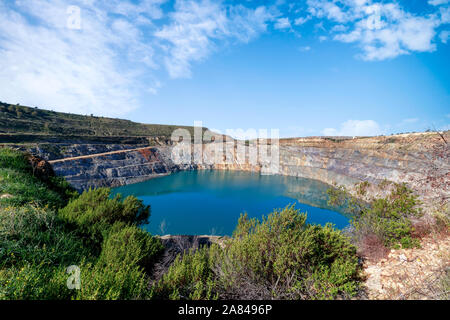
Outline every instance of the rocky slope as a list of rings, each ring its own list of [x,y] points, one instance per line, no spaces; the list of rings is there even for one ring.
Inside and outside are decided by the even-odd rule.
[[[442,281],[448,281],[450,270],[450,237],[442,235],[430,235],[422,239],[420,248],[409,249],[391,250],[387,257],[375,262],[366,262],[364,266],[367,278],[365,284],[367,291],[367,298],[372,299],[441,299],[447,300],[450,296],[448,289]]]

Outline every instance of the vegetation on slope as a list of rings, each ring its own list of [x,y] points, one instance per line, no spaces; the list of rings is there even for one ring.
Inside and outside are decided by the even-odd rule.
[[[182,128],[187,129],[193,137],[193,127],[185,126],[162,125],[152,124],[144,124],[133,122],[129,120],[101,117],[97,117],[93,115],[88,116],[66,113],[57,112],[0,102],[0,133],[23,134],[37,134],[57,136],[59,135],[68,136],[86,136],[99,137],[106,136],[129,137],[143,136],[148,137],[158,136],[159,137],[170,137],[173,131],[178,128]]]
[[[21,152],[6,148],[0,150],[0,196],[4,195],[0,200],[0,204],[17,206],[29,203],[32,203],[38,206],[48,206],[52,208],[58,208],[64,205],[70,197],[74,196],[76,193],[63,178],[52,176],[45,177],[45,179],[40,178],[33,174],[33,169],[29,162],[29,156]]]
[[[351,235],[355,243],[361,251],[375,249],[380,246],[387,249],[410,248],[420,246],[420,241],[414,235],[415,229],[413,226],[412,219],[420,217],[422,212],[418,198],[405,184],[398,184],[384,181],[380,187],[384,189],[389,184],[393,185],[387,196],[379,198],[370,198],[368,202],[362,201],[361,198],[366,195],[366,190],[369,186],[369,182],[364,182],[356,185],[356,192],[358,196],[353,196],[347,189],[342,186],[328,190],[329,198],[329,204],[333,205],[346,207],[348,211],[352,213],[353,217],[351,221],[352,229]],[[370,251],[363,254],[371,255]]]
[[[134,197],[109,199],[109,189],[90,190],[79,196],[68,187],[51,189],[52,184],[33,175],[31,166],[26,163],[26,156],[22,153],[6,149],[0,149],[0,163],[3,180],[1,184],[2,192],[6,190],[11,193],[1,195],[0,204],[0,299],[138,299],[147,297],[148,276],[145,271],[162,249],[161,241],[138,228],[139,224],[147,222],[150,210]],[[82,280],[80,290],[70,290],[67,286],[67,267],[74,265],[80,267]],[[80,214],[79,208],[93,209]],[[24,193],[27,189],[38,191]],[[66,198],[68,194],[73,194],[71,199]]]

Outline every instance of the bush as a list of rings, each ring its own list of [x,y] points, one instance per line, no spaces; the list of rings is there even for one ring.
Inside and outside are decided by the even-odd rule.
[[[133,225],[118,221],[108,229],[105,240],[101,246],[101,253],[97,256],[98,250],[95,246],[83,244],[83,240],[77,236],[77,232],[70,232],[64,221],[51,211],[30,206],[0,208],[0,299],[140,299],[148,297],[148,279],[144,270],[150,270],[154,261],[163,248],[160,240]],[[80,266],[82,273],[81,290],[69,290],[66,284],[69,276],[65,271],[70,264]]]
[[[71,299],[75,294],[74,290],[69,290],[66,285],[68,276],[63,267],[53,267],[42,263],[40,264],[26,264],[20,268],[14,267],[0,271],[0,300],[40,300]]]
[[[149,233],[134,226],[127,226],[122,223],[115,223],[102,246],[102,250],[100,255],[99,262],[108,265],[117,265],[121,264],[132,265],[138,265],[144,268],[145,270],[150,271],[153,264],[158,256],[164,250],[162,243],[158,238],[152,237]]]
[[[358,292],[360,278],[359,274],[360,268],[356,254],[356,249],[343,234],[329,225],[323,226],[306,224],[306,215],[291,207],[287,207],[282,210],[276,210],[261,221],[250,219],[245,215],[241,216],[233,236],[222,249],[216,245],[186,254],[172,265],[167,273],[153,289],[155,296],[178,299],[207,299],[214,297],[237,299],[323,299],[353,296]]]
[[[121,195],[117,195],[113,198],[110,198],[110,188],[100,188],[93,190],[85,191],[77,198],[70,201],[67,206],[59,210],[59,216],[76,226],[77,230],[86,236],[95,243],[100,244],[104,236],[115,222],[121,222],[128,224],[140,225],[148,222],[150,211],[150,207],[145,205],[139,200],[133,196],[129,196],[122,201]]]
[[[148,279],[141,267],[134,264],[129,264],[122,262],[115,264],[106,264],[102,261],[99,261],[95,264],[85,264],[81,265],[81,289],[76,291],[76,299],[87,300],[122,300],[126,299],[129,300],[144,299],[148,297]]]
[[[367,192],[367,190],[370,186],[370,183],[368,181],[364,181],[356,185],[356,191],[359,196],[365,196]]]
[[[81,265],[81,289],[77,294],[77,299],[99,300],[120,299],[143,299],[149,297],[148,284],[149,281],[145,271],[150,271],[153,264],[158,255],[162,252],[163,248],[161,241],[135,226],[131,226],[121,222],[116,222],[109,231],[102,245],[102,250],[98,260],[95,264],[89,263]]]
[[[221,275],[220,284],[232,298],[255,298],[260,297],[282,299],[321,299],[353,296],[358,291],[359,273],[358,260],[356,254],[356,249],[340,231],[335,229],[329,223],[325,226],[306,224],[306,214],[302,214],[293,207],[287,207],[282,210],[276,210],[260,222],[255,219],[248,219],[246,215],[241,216],[237,227],[229,246],[221,253],[222,259],[219,268]],[[245,286],[254,289],[247,292]]]
[[[151,290],[151,297],[155,299],[170,299],[174,300],[185,299],[193,300],[208,299],[216,299],[218,296],[216,290],[216,277],[213,271],[214,262],[210,258],[211,256],[209,248],[204,247],[195,251],[193,250],[183,255],[178,255],[174,262],[171,266],[168,271],[158,283],[154,284]]]
[[[377,237],[387,248],[409,248],[419,246],[419,240],[412,237],[414,230],[412,225],[411,218],[421,216],[422,212],[418,198],[405,184],[393,184],[393,188],[388,196],[384,198],[373,199],[367,204],[350,195],[350,194],[343,186],[335,190],[331,189],[327,191],[330,197],[329,204],[334,205],[344,205],[348,207],[353,214],[353,220],[351,221],[353,228],[353,235],[357,243],[364,243],[366,237]]]
[[[77,198],[79,195],[78,191],[75,190],[69,183],[69,182],[62,177],[53,176],[49,177],[47,182],[48,188],[52,191],[56,192],[62,199],[65,205],[67,204],[69,200]]]
[[[419,240],[411,238],[414,231],[410,218],[421,216],[421,211],[417,206],[419,203],[416,196],[403,184],[397,184],[390,194],[386,198],[376,199],[372,201],[370,209],[365,210],[355,217],[353,224],[358,235],[363,234],[372,233],[382,240],[386,247],[399,248],[399,247],[408,248],[419,246]]]

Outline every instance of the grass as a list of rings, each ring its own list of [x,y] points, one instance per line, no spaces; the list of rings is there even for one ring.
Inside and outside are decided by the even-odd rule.
[[[75,192],[63,179],[56,177],[50,177],[46,180],[43,180],[34,175],[30,164],[27,159],[27,155],[22,152],[6,148],[0,148],[0,196],[5,195],[0,200],[0,204],[8,206],[18,206],[31,203],[37,206],[48,206],[52,208],[57,208],[66,204],[69,198],[73,196]]]
[[[65,226],[64,222],[52,212],[45,209],[28,205],[19,207],[0,207],[0,230],[2,231],[0,237],[0,269],[5,268],[23,266],[28,263],[32,264],[67,265],[79,263],[83,257],[89,257],[89,250],[83,247],[83,242],[75,233],[68,230]]]

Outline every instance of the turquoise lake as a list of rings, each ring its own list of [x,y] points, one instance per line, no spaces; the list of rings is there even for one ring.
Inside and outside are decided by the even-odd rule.
[[[230,171],[201,170],[180,172],[139,183],[113,188],[113,194],[120,193],[124,196],[133,195],[142,200],[146,204],[151,205],[151,212],[150,223],[143,227],[151,233],[157,235],[171,234],[176,235],[231,235],[236,225],[240,214],[246,212],[251,217],[259,218],[272,212],[276,208],[283,208],[290,204],[295,204],[295,207],[308,215],[307,222],[323,225],[328,222],[333,223],[339,230],[349,225],[349,218],[336,209],[328,206],[326,191],[330,186],[315,180],[276,175],[261,175],[257,173]]]

